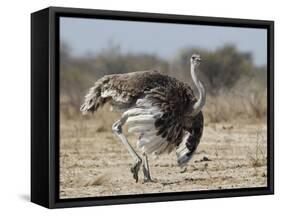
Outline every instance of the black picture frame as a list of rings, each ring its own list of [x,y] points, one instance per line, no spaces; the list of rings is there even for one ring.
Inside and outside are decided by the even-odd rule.
[[[166,201],[199,199],[273,194],[274,192],[274,21],[237,19],[193,16],[118,11],[83,9],[54,7],[50,7],[31,14],[31,201],[48,208],[54,208],[87,206],[117,204]],[[252,28],[263,28],[267,29],[267,65],[268,76],[267,85],[268,127],[267,134],[268,138],[267,177],[268,187],[258,188],[213,190],[205,191],[179,192],[155,194],[131,195],[104,197],[59,199],[59,95],[59,24],[58,20],[60,16],[67,17],[77,17],[107,19],[170,23],[196,24],[199,25],[245,27]]]

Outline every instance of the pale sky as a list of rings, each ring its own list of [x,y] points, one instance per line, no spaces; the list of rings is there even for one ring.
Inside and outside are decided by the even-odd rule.
[[[234,44],[241,51],[252,52],[254,63],[258,65],[262,65],[266,64],[267,58],[267,29],[210,26],[200,25],[175,24],[127,21],[105,20],[100,19],[74,18],[62,17],[60,20],[60,35],[61,39],[70,45],[73,55],[80,56],[89,53],[95,54],[108,47],[109,42],[120,45],[122,53],[141,53],[156,54],[163,58],[168,59],[174,56],[181,49],[186,47],[191,48],[203,48],[209,50],[213,50],[226,44]]]

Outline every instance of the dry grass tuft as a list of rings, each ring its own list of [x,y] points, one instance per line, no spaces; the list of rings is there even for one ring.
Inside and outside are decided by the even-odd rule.
[[[265,146],[266,146],[266,142],[261,132],[259,130],[256,134],[256,144],[254,150],[250,151],[248,151],[248,156],[250,163],[252,167],[258,167],[265,166],[267,163],[267,154],[264,149],[266,149]]]
[[[109,130],[103,125],[101,125],[97,127],[96,132],[100,133],[101,132],[105,132]]]
[[[82,182],[81,186],[86,187],[93,186],[97,186],[104,185],[108,180],[108,176],[105,174],[99,174],[101,175],[97,175],[96,177],[90,179],[89,177],[86,181],[85,179],[84,182]]]
[[[216,123],[229,121],[236,120],[240,120],[242,121],[246,119],[254,122],[263,121],[265,120],[267,111],[267,104],[265,92],[258,93],[257,92],[247,95],[240,95],[233,93],[221,93],[216,96],[208,95],[205,108],[203,109],[204,115],[206,118],[207,122]]]

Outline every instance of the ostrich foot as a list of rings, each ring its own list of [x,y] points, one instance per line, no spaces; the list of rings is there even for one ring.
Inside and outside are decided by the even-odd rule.
[[[146,170],[145,168],[143,168],[143,172],[144,176],[143,183],[151,183],[149,182],[154,183],[158,182],[156,180],[151,178],[149,171],[150,170]]]
[[[136,181],[137,183],[138,181],[138,172],[139,172],[142,161],[140,158],[139,160],[135,162],[135,163],[131,168],[131,172],[133,173],[133,177]]]
[[[148,163],[148,158],[146,154],[144,152],[143,155],[143,171],[144,179],[143,183],[154,182],[156,181],[152,180],[150,173],[150,171]]]
[[[143,164],[143,169],[144,179],[143,183],[154,182],[151,177],[150,174],[149,169],[146,169],[148,168],[144,165]]]
[[[143,183],[155,183],[158,182],[150,177],[144,177]]]

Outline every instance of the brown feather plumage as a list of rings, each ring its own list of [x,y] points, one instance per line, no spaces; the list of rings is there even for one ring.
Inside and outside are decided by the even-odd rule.
[[[187,148],[193,153],[196,148],[202,135],[203,129],[203,116],[201,111],[196,117],[191,117],[188,115],[191,111],[196,99],[192,90],[187,84],[169,76],[160,73],[156,71],[139,71],[125,74],[120,74],[108,75],[98,80],[90,90],[89,94],[86,96],[84,104],[80,107],[82,112],[95,112],[96,110],[107,102],[109,102],[114,106],[121,109],[134,107],[137,100],[141,98],[147,99],[154,105],[158,106],[164,114],[155,121],[155,127],[158,131],[157,134],[167,140],[171,149],[172,144],[173,148],[179,145],[183,138],[185,131],[189,131],[191,134],[186,143]]]

